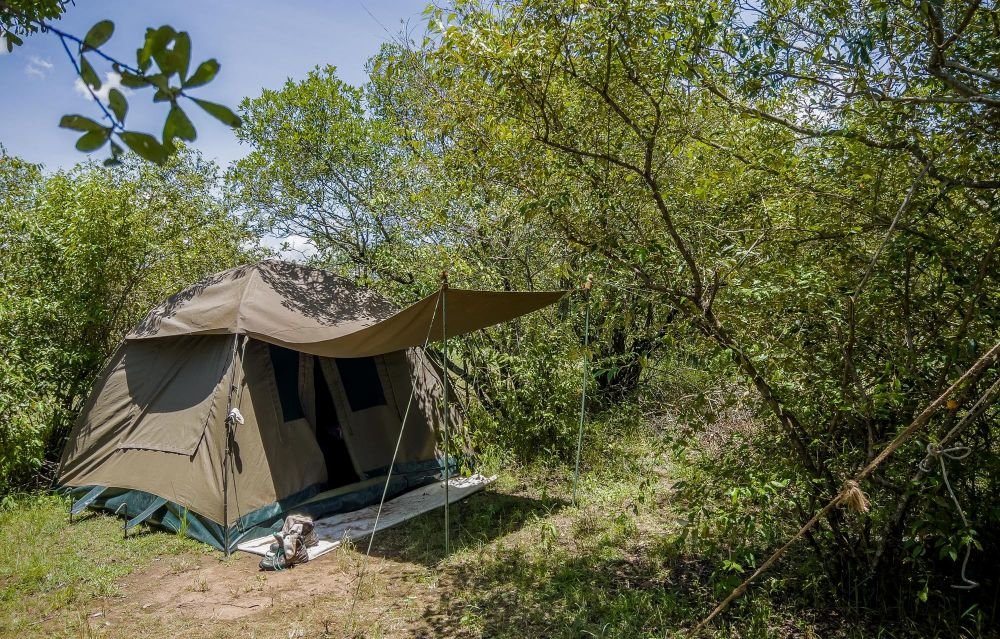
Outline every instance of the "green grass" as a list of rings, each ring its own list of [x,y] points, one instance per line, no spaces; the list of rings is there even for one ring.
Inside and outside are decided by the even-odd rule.
[[[435,636],[515,638],[528,637],[663,637],[666,629],[683,627],[708,607],[710,593],[697,580],[699,574],[675,559],[671,544],[660,541],[675,536],[674,514],[669,508],[669,486],[654,442],[626,436],[605,442],[591,442],[586,466],[594,470],[582,478],[576,505],[571,504],[571,470],[562,466],[522,468],[512,475],[508,469],[488,492],[470,498],[452,508],[452,556],[444,562],[442,513],[435,511],[379,535],[373,554],[438,566],[438,599],[423,613]]]
[[[0,563],[0,636],[8,636],[23,631],[35,629],[53,617],[63,616],[69,618],[99,611],[106,600],[119,596],[120,580],[159,556],[190,552],[210,552],[205,545],[172,534],[139,532],[123,540],[121,520],[107,515],[88,512],[69,524],[67,499],[51,495],[35,495],[17,500],[14,506],[0,513],[0,545],[4,550],[4,558]]]

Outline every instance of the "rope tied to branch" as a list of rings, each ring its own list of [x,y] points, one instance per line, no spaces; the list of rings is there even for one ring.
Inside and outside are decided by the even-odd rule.
[[[930,442],[926,448],[927,455],[919,464],[920,469],[927,473],[933,471],[932,464],[934,460],[939,460],[943,465],[943,458],[955,460],[963,460],[971,454],[971,449],[967,446],[958,446],[947,448],[943,448]],[[950,484],[948,484],[949,492],[951,489]],[[944,474],[946,479],[946,471]]]
[[[949,459],[957,461],[963,460],[971,454],[971,449],[967,446],[956,446],[942,449],[939,444],[929,443],[926,448],[927,454],[919,464],[920,469],[926,473],[931,472],[934,460],[938,462],[944,484],[959,515],[964,529],[968,530],[970,526],[968,521],[953,489],[948,476],[945,459]],[[966,572],[968,562],[971,554],[972,545],[971,540],[965,546],[965,553],[960,572],[961,584],[951,584],[953,589],[972,590],[981,584],[968,578]]]
[[[844,484],[838,498],[838,504],[855,512],[867,513],[870,509],[870,505],[868,495],[862,491],[858,482],[852,479],[848,479]]]

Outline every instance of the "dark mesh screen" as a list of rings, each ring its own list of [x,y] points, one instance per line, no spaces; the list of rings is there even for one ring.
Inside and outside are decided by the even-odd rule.
[[[299,352],[271,344],[269,344],[269,350],[282,412],[283,421],[288,422],[305,417],[298,390],[299,368]]]
[[[386,404],[383,390],[374,358],[370,357],[363,358],[339,358],[335,360],[350,407],[353,413],[373,407]]]

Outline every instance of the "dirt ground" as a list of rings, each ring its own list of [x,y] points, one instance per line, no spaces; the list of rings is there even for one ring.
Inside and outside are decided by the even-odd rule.
[[[427,636],[428,627],[421,617],[425,607],[437,600],[433,592],[434,576],[426,566],[374,556],[370,559],[355,612],[356,633],[351,633],[350,603],[354,597],[361,558],[359,553],[334,551],[312,562],[285,571],[264,573],[258,570],[259,557],[240,552],[227,561],[210,556],[179,556],[155,560],[148,569],[127,578],[122,585],[123,597],[103,600],[103,609],[95,609],[88,617],[88,624],[95,634],[139,627],[172,627],[177,634],[217,636],[276,636],[299,637],[322,635],[335,636]]]
[[[203,637],[354,637],[377,638],[478,636],[464,627],[449,599],[465,585],[463,576],[476,564],[476,555],[499,544],[517,546],[531,541],[538,515],[558,526],[564,517],[536,500],[517,496],[487,492],[466,499],[458,512],[452,557],[443,562],[440,513],[436,511],[379,534],[358,589],[365,548],[343,547],[292,569],[268,573],[258,570],[259,556],[238,552],[226,560],[218,553],[185,553],[157,558],[121,581],[117,596],[92,600],[90,609],[68,625],[65,618],[44,619],[43,627],[55,634],[118,637],[145,635]],[[487,527],[492,532],[486,537],[480,532]]]
[[[571,507],[565,485],[511,478],[452,506],[451,554],[445,558],[442,511],[433,511],[379,533],[366,564],[364,541],[356,547],[349,543],[308,563],[278,573],[258,570],[259,556],[238,552],[228,559],[200,545],[184,542],[179,550],[177,536],[148,528],[122,545],[113,518],[91,515],[90,531],[103,530],[96,548],[79,548],[87,558],[104,552],[99,563],[78,572],[83,583],[102,565],[135,561],[120,553],[136,543],[147,549],[126,576],[112,580],[100,595],[72,595],[73,583],[68,577],[40,575],[36,588],[48,588],[49,605],[37,605],[38,620],[19,623],[17,636],[107,637],[111,638],[153,636],[282,638],[313,637],[401,638],[406,637],[456,637],[580,636],[572,628],[593,628],[588,602],[601,597],[605,607],[631,598],[627,589],[653,580],[660,567],[654,562],[629,559],[648,541],[645,530],[662,530],[663,522],[638,515],[636,483],[593,482],[581,488],[590,503]],[[62,522],[62,514],[53,513],[50,524],[61,532],[85,532]],[[66,606],[52,603],[58,593],[65,593]],[[663,504],[648,503],[648,511],[664,512]],[[31,605],[22,607],[30,617]]]

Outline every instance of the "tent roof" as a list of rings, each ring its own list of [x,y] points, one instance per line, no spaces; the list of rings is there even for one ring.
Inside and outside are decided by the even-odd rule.
[[[380,295],[324,270],[275,260],[268,260],[257,264],[238,267],[212,275],[172,296],[153,310],[126,336],[127,341],[186,335],[241,334],[301,351],[328,357],[361,357],[398,351],[441,338],[443,329],[439,290],[397,313],[393,304]],[[562,297],[567,291],[533,292],[494,292],[446,288],[447,336],[455,336],[515,318],[553,303]]]

